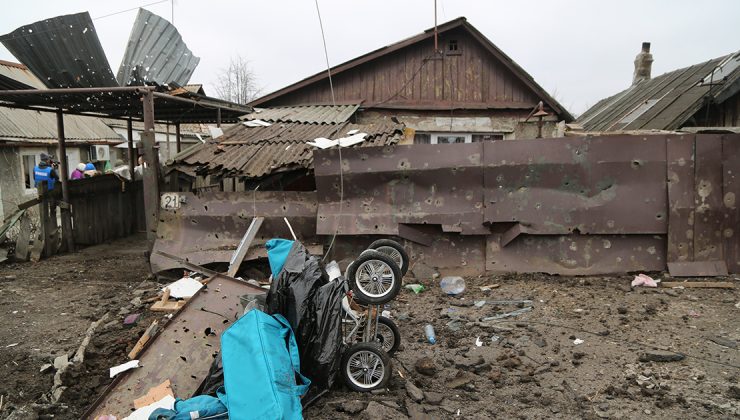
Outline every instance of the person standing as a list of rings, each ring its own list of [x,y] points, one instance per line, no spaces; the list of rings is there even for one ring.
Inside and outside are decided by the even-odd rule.
[[[55,188],[55,181],[59,179],[57,172],[52,165],[52,163],[49,155],[45,153],[40,153],[40,163],[33,168],[35,186],[38,186],[40,182],[47,181],[47,190],[51,191]]]
[[[84,174],[85,168],[86,167],[85,163],[79,163],[76,168],[72,173],[70,178],[71,180],[75,180],[84,178]]]

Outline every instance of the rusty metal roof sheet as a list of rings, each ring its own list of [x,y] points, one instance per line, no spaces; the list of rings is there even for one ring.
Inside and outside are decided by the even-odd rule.
[[[196,167],[198,172],[228,176],[243,176],[253,178],[259,178],[278,171],[290,169],[313,167],[313,147],[305,143],[320,137],[334,139],[345,137],[350,130],[356,129],[367,134],[366,140],[355,147],[390,145],[397,143],[403,136],[403,125],[390,122],[360,125],[344,122],[339,124],[275,123],[268,127],[246,127],[242,123],[227,130],[224,135],[215,140],[211,140],[196,148],[187,156],[176,158],[175,165],[184,169]]]
[[[0,42],[49,88],[80,87],[109,87],[118,85],[113,75],[90,16],[87,12],[65,15],[43,20],[21,27],[10,33],[0,36]]]
[[[736,60],[740,52],[663,74],[655,78],[644,80],[613,96],[602,100],[581,115],[577,121],[588,131],[600,132],[651,129],[672,130],[678,129],[704,105],[706,97],[717,99],[726,96],[728,89],[737,90],[740,77],[740,69],[734,68],[720,80],[714,80],[711,85],[702,81],[731,60]]]
[[[337,124],[347,121],[359,108],[360,104],[349,104],[345,105],[306,105],[264,108],[255,108],[254,112],[245,116],[244,119],[249,120],[258,119],[269,122],[293,122],[323,124]]]
[[[144,9],[139,9],[117,76],[118,83],[122,86],[129,85],[139,85],[146,82],[155,82],[160,84],[175,83],[183,85],[188,82],[199,62],[200,58],[193,55],[192,51],[188,48],[175,26],[166,20]]]

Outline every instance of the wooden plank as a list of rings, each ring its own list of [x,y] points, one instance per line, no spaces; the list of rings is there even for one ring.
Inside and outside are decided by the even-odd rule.
[[[158,321],[154,320],[150,326],[146,329],[144,333],[137,342],[131,351],[129,352],[128,356],[131,360],[135,359],[147,343],[155,334],[156,330],[158,326]]]
[[[732,289],[735,287],[733,282],[661,282],[660,284],[662,288],[682,287],[687,288],[711,288]]]
[[[230,262],[227,274],[230,277],[234,277],[236,274],[248,250],[264,220],[264,217],[254,217],[252,221],[235,252]]]
[[[44,242],[45,238],[41,228],[36,232],[36,233],[30,255],[30,259],[32,262],[36,262],[40,261],[44,248]]]
[[[696,140],[695,196],[694,231],[694,261],[712,261],[724,259],[722,251],[723,245],[721,229],[722,225],[722,218],[724,214],[722,199],[722,173],[721,169],[722,155],[721,137],[714,135],[705,135],[697,134]]]
[[[668,230],[667,261],[692,261],[694,257],[693,228],[692,223],[694,215],[694,135],[685,135],[683,136],[668,136],[666,140],[666,160],[668,199]]]
[[[722,276],[728,275],[728,269],[725,261],[683,261],[679,262],[668,262],[668,269],[671,276],[678,277],[699,277]]]
[[[19,232],[15,246],[15,259],[19,261],[27,261],[29,256],[29,248],[31,236],[31,220],[29,215],[25,211],[19,222]]]

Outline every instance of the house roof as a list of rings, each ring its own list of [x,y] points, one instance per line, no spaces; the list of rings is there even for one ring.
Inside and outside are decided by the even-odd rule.
[[[57,122],[55,113],[4,107],[0,107],[0,141],[28,143],[57,143]],[[110,144],[119,144],[122,140],[119,135],[99,118],[70,115],[64,115],[65,136],[71,143]],[[43,84],[23,65],[0,60],[0,75],[5,76],[10,80],[19,82],[29,86],[37,86],[44,88]]]
[[[279,122],[322,123],[329,123],[334,124],[346,121],[356,112],[360,105],[358,104],[351,104],[349,105],[307,105],[289,106],[266,108],[255,108],[253,112],[244,116],[244,120],[253,120],[258,119],[269,122]]]
[[[556,112],[559,116],[567,121],[573,121],[573,117],[562,105],[549,94],[521,67],[472,25],[468,23],[466,17],[461,17],[437,26],[438,34],[459,28],[467,31],[470,35],[484,46],[486,50],[499,60],[528,87],[536,93],[543,101],[547,105]],[[336,75],[347,71],[367,62],[387,55],[406,47],[434,37],[434,28],[430,28],[417,35],[378,49],[338,65],[331,68],[331,74]],[[327,79],[327,71],[322,71],[314,75],[252,101],[249,105],[256,106],[320,81]]]
[[[711,98],[716,102],[720,102],[740,90],[740,51],[694,65],[669,72],[654,78],[643,80],[623,91],[602,100],[582,114],[577,121],[586,131],[599,132],[635,130],[676,130],[684,124],[699,110],[706,104],[707,99]]]
[[[307,116],[307,106],[296,107],[293,116],[288,112],[290,107],[282,107],[278,110],[263,109],[266,114],[276,116],[270,126],[247,127],[244,123],[235,125],[225,131],[223,136],[193,147],[176,156],[173,163],[177,169],[187,173],[213,174],[230,177],[239,176],[254,178],[260,178],[273,173],[303,168],[313,168],[313,147],[306,142],[320,138],[337,139],[347,136],[348,132],[355,129],[367,134],[365,141],[353,147],[378,146],[397,143],[403,136],[403,125],[389,121],[372,124],[353,124],[348,121],[352,114],[346,112],[345,106],[312,107],[316,110],[321,109],[325,117],[314,122],[300,122],[296,116]],[[345,115],[345,120],[339,120],[336,115]]]

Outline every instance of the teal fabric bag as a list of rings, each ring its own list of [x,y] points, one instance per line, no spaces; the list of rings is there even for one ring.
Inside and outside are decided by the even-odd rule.
[[[293,333],[286,319],[278,314],[272,316],[255,309],[245,314],[224,332],[221,337],[221,351],[228,412],[231,419],[252,419],[287,420],[302,419],[301,396],[307,392],[310,380],[300,374],[300,365],[298,347]]]
[[[267,251],[269,264],[270,266],[273,278],[277,278],[283,267],[289,253],[295,241],[275,238],[268,240],[265,244]]]

